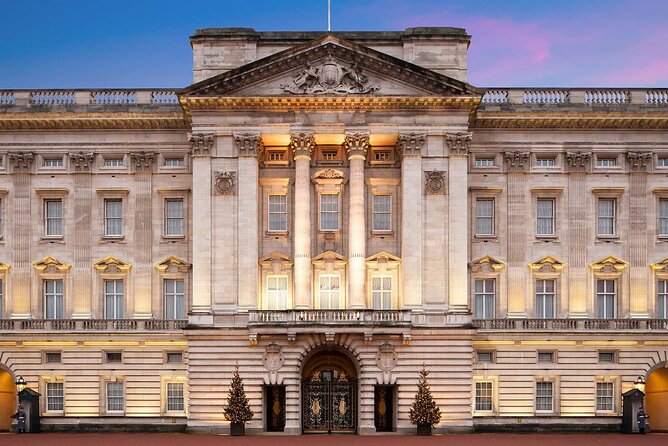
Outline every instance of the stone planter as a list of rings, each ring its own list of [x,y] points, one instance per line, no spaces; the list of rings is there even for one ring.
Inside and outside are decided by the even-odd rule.
[[[432,426],[428,424],[423,424],[425,425],[417,425],[417,435],[420,436],[431,436],[432,434]]]
[[[238,423],[232,422],[230,426],[230,434],[233,436],[244,436],[245,434],[245,423]]]

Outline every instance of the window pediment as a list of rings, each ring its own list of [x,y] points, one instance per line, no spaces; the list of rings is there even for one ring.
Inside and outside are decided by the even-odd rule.
[[[492,272],[497,272],[506,267],[506,263],[501,260],[491,256],[487,255],[476,260],[470,263],[470,267],[473,272],[479,272],[483,271]]]
[[[317,256],[313,258],[312,262],[315,266],[319,267],[323,267],[327,265],[332,265],[336,268],[342,267],[347,264],[347,258],[340,254],[333,251],[326,251]]]
[[[108,256],[93,263],[94,268],[100,272],[123,272],[127,271],[131,268],[131,264],[113,256]]]
[[[625,261],[615,256],[609,256],[596,262],[591,263],[590,267],[594,272],[605,273],[620,273],[628,266],[628,262]]]
[[[552,256],[546,256],[528,264],[530,269],[536,272],[548,273],[553,272],[561,272],[566,265],[564,261]]]
[[[3,273],[9,270],[11,266],[8,264],[0,261],[0,273]]]
[[[279,274],[282,272],[289,271],[292,266],[294,262],[285,254],[280,252],[275,251],[271,253],[260,258],[258,262],[261,267],[266,270],[270,270],[272,274]]]
[[[37,271],[42,272],[47,272],[52,269],[56,270],[56,272],[65,272],[69,270],[71,266],[71,264],[66,263],[51,256],[48,256],[32,263],[32,265]]]
[[[650,266],[655,272],[659,272],[668,273],[668,257],[663,259],[656,262],[650,264]]]
[[[366,264],[368,268],[373,269],[377,269],[382,270],[398,268],[401,263],[401,259],[385,251],[382,251],[366,258]]]
[[[169,256],[154,265],[160,272],[167,272],[173,268],[180,272],[184,273],[187,272],[191,265],[186,261],[175,256]]]

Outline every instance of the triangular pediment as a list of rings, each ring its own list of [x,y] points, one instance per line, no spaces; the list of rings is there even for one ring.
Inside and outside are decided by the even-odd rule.
[[[107,272],[111,268],[120,271],[127,271],[131,268],[131,264],[113,256],[109,256],[94,262],[93,266],[96,270],[103,272]]]
[[[167,272],[172,268],[180,272],[187,272],[190,267],[190,263],[176,256],[169,256],[154,265],[156,269],[162,272]]]
[[[385,251],[382,251],[366,258],[367,264],[372,263],[384,262],[387,263],[400,263],[402,259],[389,253]]]
[[[668,272],[668,257],[663,259],[656,262],[650,264],[650,266],[654,271],[661,272]]]
[[[281,252],[275,251],[264,256],[259,259],[259,264],[265,266],[271,265],[276,262],[283,263],[291,265],[293,263],[287,255]]]
[[[565,262],[555,257],[548,255],[528,264],[529,268],[535,271],[542,272],[549,272],[550,270],[558,272],[562,271],[566,264]]]
[[[625,261],[615,256],[609,256],[596,262],[590,264],[591,269],[598,272],[621,272],[628,266],[628,262]]]
[[[345,265],[347,262],[347,258],[340,254],[333,251],[325,251],[312,259],[312,263],[315,265],[321,265],[325,263],[334,263],[338,265]]]
[[[473,272],[478,272],[486,270],[490,272],[494,272],[502,270],[505,267],[506,263],[492,256],[487,255],[471,262],[470,267]]]
[[[321,38],[285,50],[194,84],[178,92],[181,98],[234,96],[244,97],[267,96],[362,96],[366,95],[387,96],[481,96],[482,92],[469,84],[342,38],[329,34]]]
[[[32,265],[36,270],[41,272],[45,272],[51,268],[58,272],[65,272],[70,269],[71,265],[55,258],[51,256],[48,256],[32,263]]]

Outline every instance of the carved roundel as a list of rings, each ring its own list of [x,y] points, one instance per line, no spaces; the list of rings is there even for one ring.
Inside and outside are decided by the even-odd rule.
[[[272,343],[268,345],[265,350],[263,361],[265,368],[270,371],[274,372],[279,370],[283,366],[285,359],[281,347],[277,344]]]
[[[376,356],[376,363],[379,369],[380,369],[384,372],[388,372],[394,368],[397,364],[397,358],[395,350],[393,345],[386,342],[379,347],[379,350]]]
[[[425,192],[428,194],[444,194],[446,189],[445,182],[445,172],[441,171],[429,171],[425,173]]]
[[[215,186],[217,190],[220,194],[227,195],[234,193],[235,181],[236,172],[217,172],[215,182]]]

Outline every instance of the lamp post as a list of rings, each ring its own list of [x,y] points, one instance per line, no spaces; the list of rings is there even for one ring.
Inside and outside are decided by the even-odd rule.
[[[19,376],[15,383],[17,390],[17,394],[19,393],[27,387],[27,383],[25,379],[21,376]]]
[[[638,377],[634,382],[634,388],[644,393],[646,381],[645,381],[644,377],[640,376],[638,376]]]

